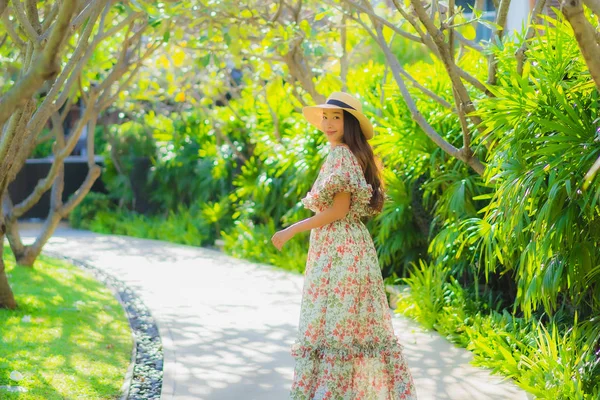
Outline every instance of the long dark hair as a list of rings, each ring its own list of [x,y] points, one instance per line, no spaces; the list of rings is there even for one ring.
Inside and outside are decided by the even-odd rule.
[[[383,182],[381,176],[381,162],[376,160],[371,147],[361,129],[360,124],[356,117],[344,110],[343,113],[344,117],[344,131],[342,139],[343,143],[346,144],[357,158],[364,174],[366,182],[372,186],[373,192],[370,204],[371,207],[378,212],[382,211],[385,194]]]

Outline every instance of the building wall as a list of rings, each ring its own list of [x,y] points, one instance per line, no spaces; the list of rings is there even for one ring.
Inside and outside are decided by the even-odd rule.
[[[507,18],[506,29],[507,34],[514,34],[515,31],[519,32],[525,28],[528,24],[529,14],[532,10],[533,6],[529,1],[517,0],[513,0],[510,5],[508,14]]]

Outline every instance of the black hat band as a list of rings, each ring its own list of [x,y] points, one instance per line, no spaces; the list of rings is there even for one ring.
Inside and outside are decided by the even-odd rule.
[[[326,104],[329,104],[338,106],[344,108],[348,108],[353,110],[357,110],[346,103],[345,103],[341,101],[333,99],[329,99],[331,100],[327,100]]]

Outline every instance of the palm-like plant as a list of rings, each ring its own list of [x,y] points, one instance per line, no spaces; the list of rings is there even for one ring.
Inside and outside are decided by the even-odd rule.
[[[547,30],[544,36],[536,36],[531,40],[529,58],[522,77],[514,71],[510,45],[506,47],[500,69],[499,86],[492,89],[496,97],[480,103],[481,115],[489,126],[488,137],[494,145],[490,148],[485,184],[493,189],[489,203],[481,209],[482,215],[463,222],[459,227],[461,248],[475,247],[468,258],[482,267],[486,273],[511,273],[517,283],[517,304],[529,316],[536,310],[553,313],[562,305],[581,308],[586,314],[599,305],[600,279],[596,266],[600,263],[597,247],[600,243],[600,227],[598,223],[598,197],[595,192],[582,190],[583,177],[600,153],[595,113],[598,103],[597,91],[586,72],[586,65],[578,59],[579,51],[570,31],[561,22],[551,21],[555,27]]]

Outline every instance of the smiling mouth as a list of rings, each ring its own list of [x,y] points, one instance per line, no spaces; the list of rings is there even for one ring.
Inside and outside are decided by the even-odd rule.
[[[329,135],[336,133],[336,131],[327,131],[325,132]]]

